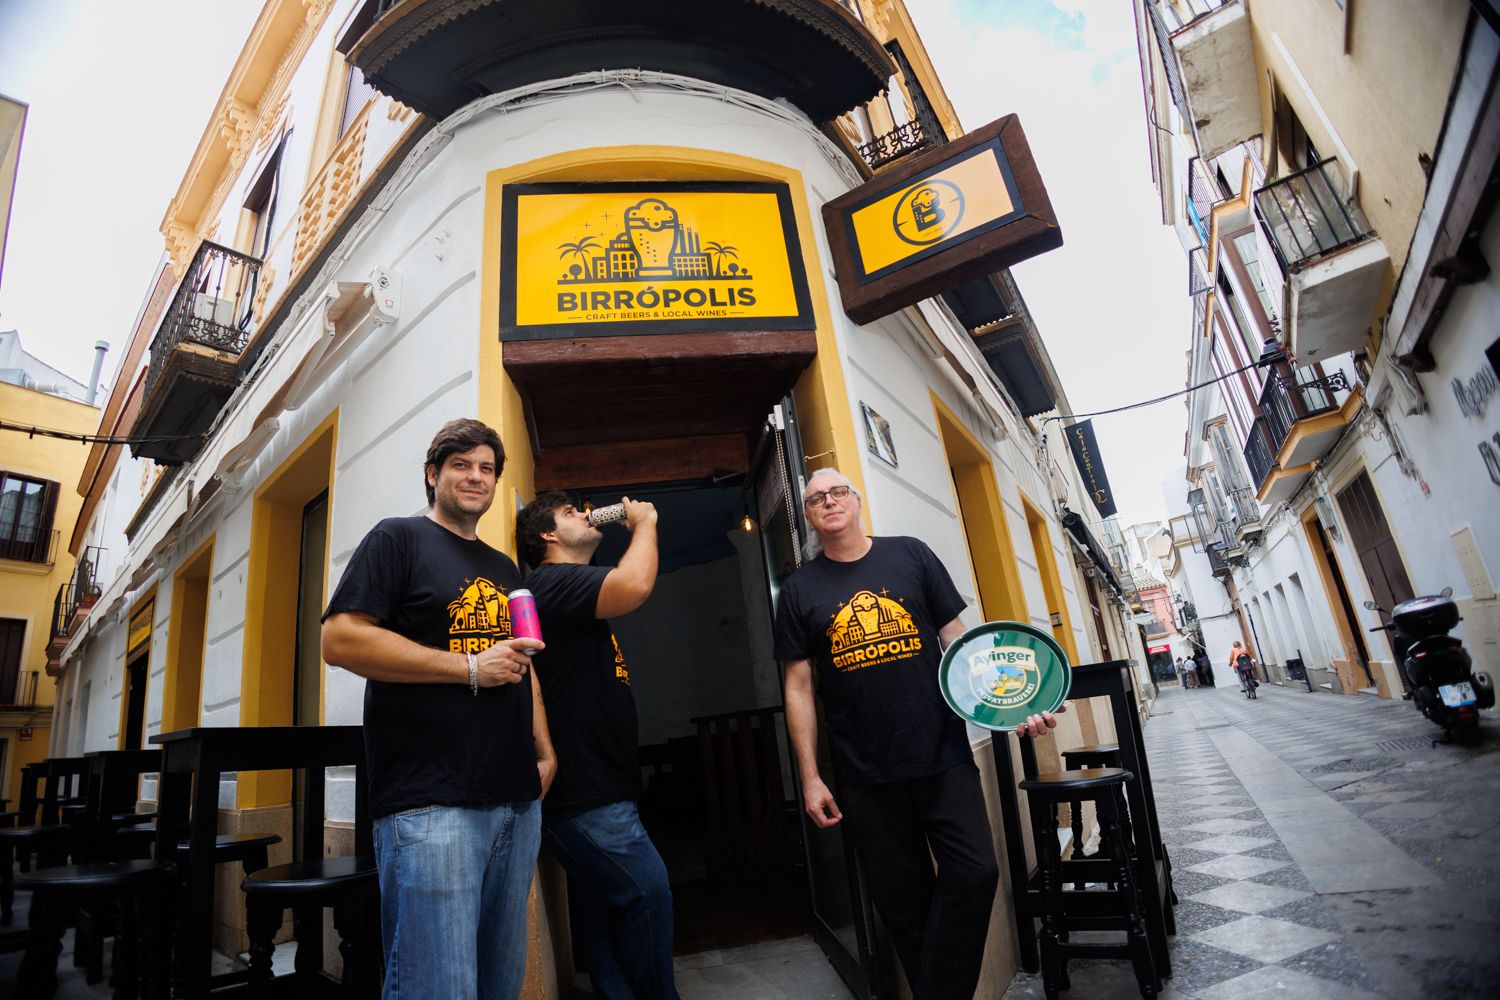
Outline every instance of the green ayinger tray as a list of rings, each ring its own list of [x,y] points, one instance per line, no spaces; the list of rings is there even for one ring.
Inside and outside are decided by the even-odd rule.
[[[939,683],[945,700],[958,715],[981,727],[993,730],[1012,730],[1032,714],[1056,711],[1068,697],[1071,685],[1071,666],[1064,651],[1050,635],[1029,624],[1006,621],[989,622],[967,630],[944,652],[939,669]]]

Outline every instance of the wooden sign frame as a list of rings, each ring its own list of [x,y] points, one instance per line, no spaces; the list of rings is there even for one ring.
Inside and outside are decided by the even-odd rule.
[[[822,206],[844,310],[856,323],[865,324],[920,301],[946,292],[969,280],[999,270],[1063,245],[1063,236],[1018,118],[1012,113],[958,139],[899,161],[892,169]],[[867,272],[863,265],[853,221],[856,212],[974,156],[976,151],[992,153],[996,158],[1015,210],[950,238],[946,238],[894,264]]]

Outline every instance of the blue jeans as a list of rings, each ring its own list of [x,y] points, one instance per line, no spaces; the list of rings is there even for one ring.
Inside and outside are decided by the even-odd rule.
[[[384,1000],[435,998],[459,1000],[515,1000],[524,980],[527,939],[527,903],[540,841],[541,805],[537,800],[486,807],[426,807],[385,816],[373,822],[381,895],[381,920],[385,959]]]
[[[673,977],[672,953],[674,930],[671,890],[665,866],[641,823],[635,802],[616,802],[547,825],[546,838],[567,873],[576,930],[573,948],[585,958],[595,992],[601,1000],[679,1000]]]

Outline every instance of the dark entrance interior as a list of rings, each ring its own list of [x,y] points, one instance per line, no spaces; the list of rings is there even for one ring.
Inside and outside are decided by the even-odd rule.
[[[144,730],[148,656],[144,651],[126,664],[126,707],[124,731],[121,745],[121,749],[141,749]]]
[[[745,531],[748,510],[743,474],[718,479],[668,484],[610,486],[579,491],[580,498],[600,506],[625,496],[652,501],[659,511],[660,568],[654,594],[639,611],[611,623],[630,669],[640,728],[641,816],[671,875],[676,913],[676,952],[689,953],[809,932],[806,868],[785,731],[779,669],[772,655],[771,608],[757,524]],[[602,566],[618,563],[630,536],[621,526],[608,526],[597,559]]]

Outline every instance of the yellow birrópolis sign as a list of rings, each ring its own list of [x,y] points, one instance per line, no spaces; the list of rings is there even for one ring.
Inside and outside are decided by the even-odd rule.
[[[501,339],[507,340],[703,331],[805,329],[812,327],[811,307],[789,192],[785,185],[754,183],[639,184],[508,184],[502,199]]]
[[[923,252],[960,239],[972,231],[1010,218],[1017,210],[1017,199],[993,147],[981,147],[947,166],[852,212],[851,220],[862,271],[866,276],[875,276]]]

